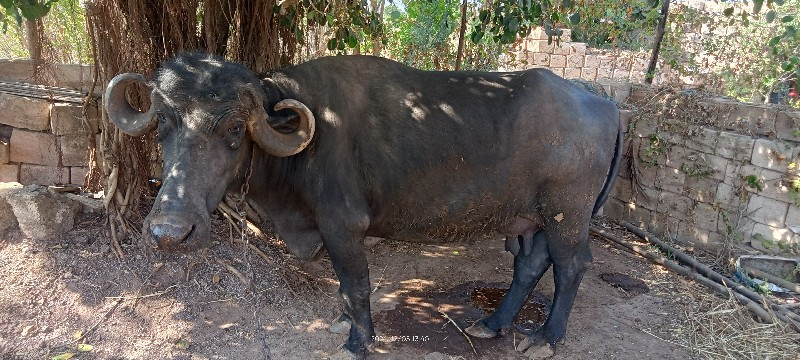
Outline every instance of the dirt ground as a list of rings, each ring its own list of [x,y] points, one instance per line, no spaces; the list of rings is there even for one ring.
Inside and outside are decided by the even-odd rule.
[[[229,224],[215,219],[215,243],[207,250],[189,254],[164,254],[131,243],[125,246],[126,259],[118,260],[111,250],[101,218],[85,218],[75,229],[58,240],[34,242],[17,233],[0,240],[0,352],[2,359],[43,359],[70,352],[78,359],[324,359],[336,354],[345,336],[328,332],[328,326],[341,310],[336,291],[338,284],[327,258],[309,264],[289,257],[275,240],[247,238],[263,252],[263,257],[243,243],[230,241]],[[510,334],[496,339],[472,339],[477,356],[459,330],[442,316],[444,312],[463,329],[494,305],[511,280],[512,256],[503,250],[503,241],[484,240],[469,244],[429,245],[370,239],[367,245],[373,287],[372,312],[382,351],[372,359],[523,359],[513,349],[522,336]],[[555,359],[689,359],[680,329],[691,300],[679,292],[683,279],[632,255],[608,247],[603,241],[592,239],[594,261],[584,277],[570,321],[566,341],[556,349]],[[517,323],[530,328],[545,316],[553,288],[551,272],[547,272]],[[634,285],[626,291],[607,282],[617,279]],[[81,353],[76,347],[78,343],[92,345],[91,351]]]

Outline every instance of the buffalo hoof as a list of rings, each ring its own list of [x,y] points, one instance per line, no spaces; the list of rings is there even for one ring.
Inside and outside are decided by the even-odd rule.
[[[498,336],[498,332],[490,329],[486,326],[483,319],[482,319],[475,322],[469,327],[464,330],[465,332],[474,337],[479,338],[493,338]]]
[[[546,359],[551,358],[554,354],[553,346],[550,344],[540,336],[535,333],[535,334],[525,337],[516,348],[517,351],[521,352],[530,359]]]

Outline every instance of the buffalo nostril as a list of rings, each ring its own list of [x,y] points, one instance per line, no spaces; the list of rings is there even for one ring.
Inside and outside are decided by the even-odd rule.
[[[194,225],[187,225],[183,226],[171,224],[150,224],[150,231],[159,246],[164,246],[168,247],[174,244],[178,244],[186,240],[194,229]]]

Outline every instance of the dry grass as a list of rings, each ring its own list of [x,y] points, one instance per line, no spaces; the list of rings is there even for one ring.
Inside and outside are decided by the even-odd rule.
[[[686,318],[683,330],[688,342],[688,348],[696,357],[706,359],[800,359],[800,335],[776,318],[773,324],[764,324],[757,321],[748,310],[732,297],[726,300],[709,293],[706,288],[693,283],[685,285],[682,292],[694,298],[685,311]]]

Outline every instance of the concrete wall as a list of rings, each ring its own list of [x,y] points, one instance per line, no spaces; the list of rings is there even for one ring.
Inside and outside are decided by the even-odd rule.
[[[800,254],[800,115],[800,111],[791,108],[740,103],[726,98],[710,97],[689,91],[678,92],[622,83],[605,84],[608,91],[620,100],[627,129],[623,167],[611,197],[604,207],[605,214],[644,226],[660,235],[716,250],[726,244],[748,243],[763,250],[792,254]]]

